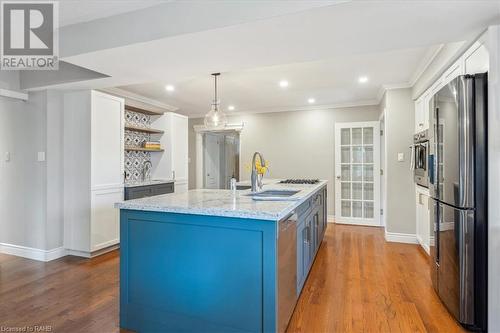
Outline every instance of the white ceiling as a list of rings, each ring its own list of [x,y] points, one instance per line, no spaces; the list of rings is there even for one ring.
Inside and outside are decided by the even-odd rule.
[[[330,60],[282,65],[223,73],[219,78],[219,98],[223,109],[229,113],[246,112],[271,112],[323,107],[332,107],[356,104],[378,105],[381,85],[409,86],[423,66],[436,51],[437,47],[425,47],[415,49],[351,56],[340,56]],[[124,86],[119,88],[180,108],[180,112],[190,116],[200,116],[207,112],[213,99],[213,79],[210,74],[205,76],[177,82],[162,81],[136,85]],[[278,83],[282,79],[287,80],[290,85],[285,89],[281,88]],[[174,84],[175,92],[166,92],[165,84]],[[358,81],[359,76],[368,76],[369,82],[361,84]],[[308,103],[308,98],[315,98],[314,106]],[[229,105],[236,106],[234,111],[226,110]]]
[[[127,45],[100,49],[65,57],[65,61],[106,74],[111,77],[76,85],[94,88],[118,86],[180,108],[179,112],[191,115],[203,114],[210,105],[213,89],[209,73],[221,71],[221,101],[226,104],[234,104],[240,112],[256,112],[293,109],[307,107],[306,98],[314,96],[317,105],[341,105],[373,103],[384,85],[408,85],[440,44],[461,41],[470,41],[489,25],[500,21],[500,1],[352,1],[306,9],[296,12],[234,24],[198,31],[182,27],[187,31],[194,31]],[[276,85],[280,79],[290,80],[290,86],[285,92]],[[165,84],[174,84],[177,90],[169,95],[163,88]],[[366,85],[358,85],[357,78],[365,74],[370,80]],[[206,8],[206,16],[210,17],[210,7]],[[137,24],[134,29],[148,28]],[[230,10],[238,10],[237,5]]]
[[[59,27],[80,23],[133,11],[156,5],[162,3],[169,2],[169,0],[59,0]]]

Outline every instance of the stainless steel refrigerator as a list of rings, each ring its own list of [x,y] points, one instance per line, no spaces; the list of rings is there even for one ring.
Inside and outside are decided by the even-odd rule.
[[[442,88],[431,99],[430,131],[429,177],[431,220],[431,275],[434,288],[449,311],[464,326],[470,329],[486,330],[487,317],[487,130],[487,74],[481,74],[460,76]]]

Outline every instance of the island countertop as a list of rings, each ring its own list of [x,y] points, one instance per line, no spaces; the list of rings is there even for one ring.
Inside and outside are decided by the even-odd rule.
[[[248,196],[251,190],[239,190],[234,196],[233,191],[229,190],[197,189],[181,193],[174,193],[115,203],[115,207],[120,209],[188,214],[255,219],[277,221],[285,217],[319,190],[326,186],[327,181],[321,181],[315,185],[303,184],[278,184],[279,180],[275,180],[264,185],[263,190],[295,190],[300,192],[285,200],[274,201],[266,200],[255,200]]]

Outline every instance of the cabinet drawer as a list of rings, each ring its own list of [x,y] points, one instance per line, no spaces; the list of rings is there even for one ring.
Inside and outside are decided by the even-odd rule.
[[[130,200],[153,196],[158,195],[166,194],[174,192],[174,183],[166,183],[164,184],[142,186],[127,188],[125,190],[125,200]]]
[[[168,183],[170,184],[164,184],[156,185],[152,186],[151,190],[151,194],[152,196],[156,195],[160,195],[164,194],[173,193],[174,191],[174,184],[172,183]]]
[[[129,200],[138,199],[151,196],[152,194],[152,189],[149,187],[136,187],[132,188],[126,188],[125,193],[125,200]]]
[[[312,207],[312,203],[313,201],[311,197],[310,199],[309,199],[298,207],[297,209],[297,213],[299,217],[302,216],[307,215],[311,209]]]

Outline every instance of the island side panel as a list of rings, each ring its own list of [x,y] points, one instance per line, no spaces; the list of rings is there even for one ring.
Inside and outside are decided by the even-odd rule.
[[[228,332],[274,332],[276,327],[276,222],[259,220],[128,210],[121,210],[120,291],[120,327],[140,331],[168,331],[197,332],[201,331]]]

